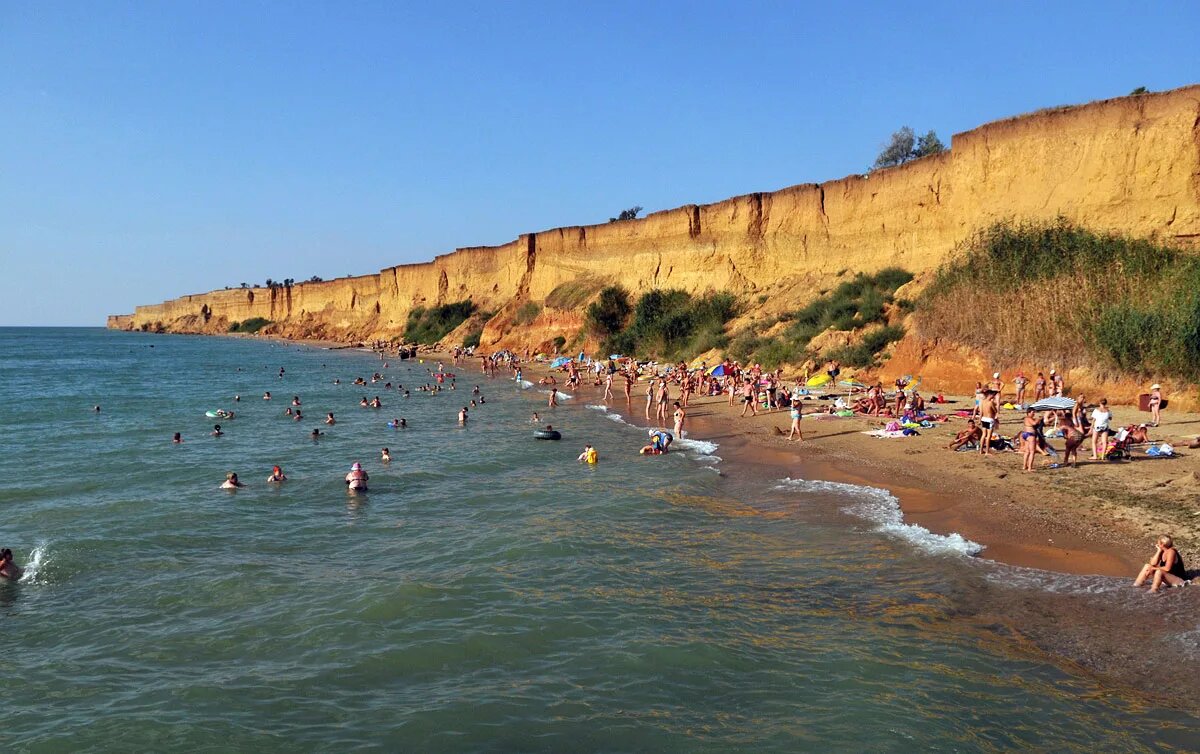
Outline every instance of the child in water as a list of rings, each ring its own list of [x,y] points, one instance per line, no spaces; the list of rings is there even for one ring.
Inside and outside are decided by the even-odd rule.
[[[280,483],[287,480],[287,478],[283,473],[280,466],[275,465],[270,476],[266,479],[267,483]]]
[[[583,451],[577,459],[578,462],[586,462],[590,465],[595,465],[598,461],[598,454],[592,445],[587,444]]]

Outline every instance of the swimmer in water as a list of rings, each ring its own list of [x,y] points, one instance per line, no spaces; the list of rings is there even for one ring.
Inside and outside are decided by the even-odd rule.
[[[358,404],[362,407],[368,407],[369,403],[366,397],[367,396],[363,396]]]
[[[389,448],[383,447],[381,453],[381,462],[386,463],[390,463],[392,459]]]
[[[379,397],[375,396],[371,402],[370,407],[376,409],[383,408]]]
[[[172,442],[175,444],[179,444],[184,442],[179,432],[175,432],[173,436]]]
[[[287,407],[289,408],[285,409],[284,415],[289,416],[295,415],[291,407]]]
[[[221,485],[221,489],[237,489],[246,486],[238,480],[238,475],[232,471],[227,473],[225,482]]]
[[[325,424],[330,426],[335,425],[336,421],[332,412],[328,412],[325,420]]]
[[[315,427],[310,434],[311,440],[317,441],[324,433],[320,431]]]
[[[403,397],[407,399],[408,398],[410,397],[410,392],[409,390],[405,390],[404,392],[404,396]]]
[[[102,408],[98,405],[97,405],[93,407],[93,412],[100,413]]]
[[[590,465],[595,465],[598,461],[598,454],[591,444],[587,444],[583,451],[577,459],[578,462],[586,462]]]
[[[298,396],[294,396],[292,402],[292,406],[301,406],[301,402]]]
[[[287,477],[283,473],[280,466],[276,465],[273,467],[271,475],[267,477],[267,483],[280,483],[286,481]]]
[[[216,424],[213,429],[211,436],[218,437],[223,436],[223,432],[220,425]]]
[[[265,392],[263,396],[263,400],[271,400],[271,394],[269,391]]]
[[[235,395],[233,399],[235,403],[236,402],[240,402],[240,395]]]
[[[360,463],[356,461],[352,464],[350,472],[345,475],[345,483],[350,491],[367,491],[368,474],[362,468]]]
[[[459,412],[458,417],[459,424],[465,426],[468,420],[468,409],[465,405]]]
[[[300,410],[297,410],[294,416],[294,420],[298,422],[303,420],[303,418],[302,414]]]
[[[407,422],[405,418],[400,418],[399,428],[407,428]]]
[[[536,423],[534,424],[540,423],[540,418],[537,412],[534,412],[530,420],[529,419],[530,423]]]
[[[5,547],[0,553],[0,578],[16,581],[22,577],[23,573],[23,569],[16,565],[11,549]]]

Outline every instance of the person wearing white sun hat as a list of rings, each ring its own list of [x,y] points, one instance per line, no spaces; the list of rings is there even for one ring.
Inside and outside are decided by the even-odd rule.
[[[368,474],[363,470],[361,464],[357,461],[352,464],[351,469],[345,476],[345,483],[350,491],[367,491]]]
[[[1151,426],[1158,427],[1160,422],[1161,414],[1162,397],[1161,392],[1161,385],[1156,383],[1151,386],[1151,392],[1149,400],[1149,407],[1151,414]]]
[[[989,383],[989,388],[997,393],[997,401],[1000,402],[1004,385],[1003,381],[1001,378],[1001,373],[997,371],[992,375],[992,379]]]

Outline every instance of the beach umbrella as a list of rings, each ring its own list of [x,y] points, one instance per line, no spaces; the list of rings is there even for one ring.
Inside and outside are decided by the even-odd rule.
[[[559,357],[554,360],[550,363],[550,368],[557,368],[571,361],[571,359],[567,357]]]
[[[849,388],[853,389],[864,390],[868,387],[863,383],[852,380],[844,380],[839,382],[839,385]]]
[[[609,359],[614,360],[618,360],[623,358],[621,355],[617,354],[610,354]]]
[[[713,376],[726,376],[726,370],[724,364],[719,364],[708,371],[709,374]]]
[[[1070,410],[1076,406],[1076,400],[1069,398],[1052,396],[1039,400],[1028,407],[1036,411],[1057,410]]]

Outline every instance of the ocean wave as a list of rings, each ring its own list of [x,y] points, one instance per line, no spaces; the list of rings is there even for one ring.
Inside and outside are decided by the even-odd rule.
[[[621,415],[617,413],[607,412],[604,417],[621,424],[629,425],[629,422],[625,421]]]
[[[534,387],[534,383],[530,381],[521,379],[518,382],[519,387],[524,390],[530,389]]]
[[[568,400],[573,398],[573,394],[568,394],[558,389],[557,394],[559,399],[566,399]],[[547,395],[551,394],[551,390],[540,390],[539,392]]]
[[[886,489],[829,481],[785,478],[775,489],[830,493],[852,498],[853,502],[841,509],[846,513],[873,522],[881,533],[906,541],[924,551],[939,554],[954,554],[973,556],[983,551],[984,546],[965,538],[956,532],[946,535],[936,534],[919,525],[905,523],[898,499]]]
[[[608,412],[608,407],[603,405],[589,404],[585,406],[586,408],[603,412]]]

